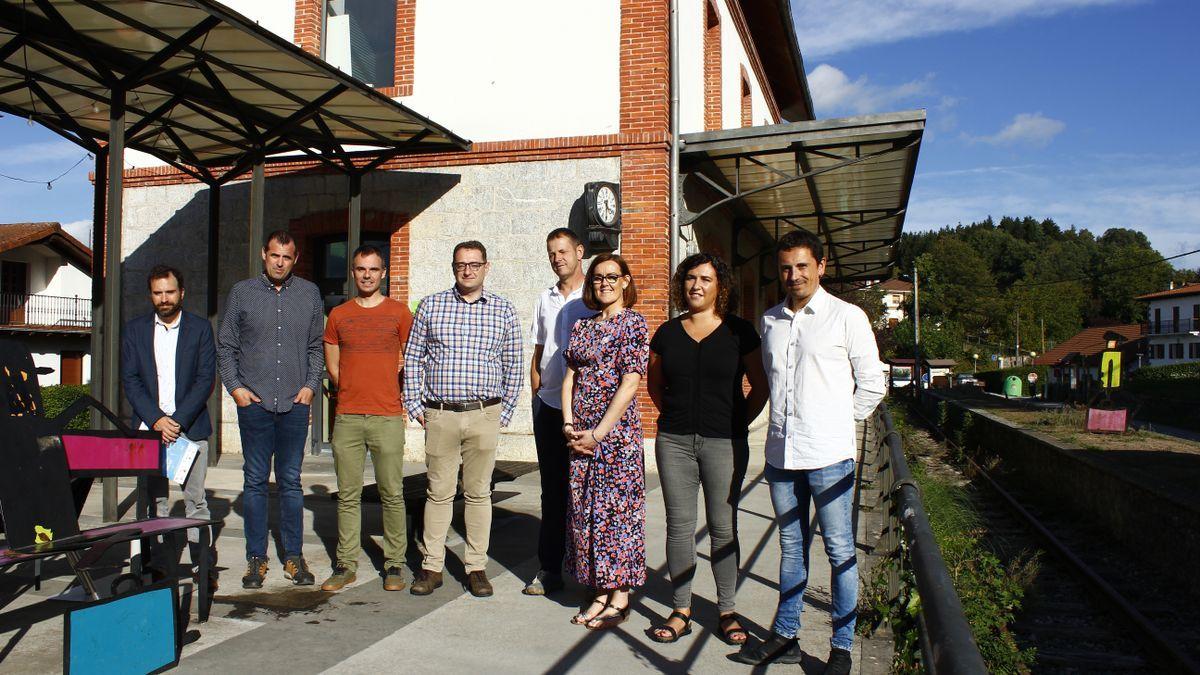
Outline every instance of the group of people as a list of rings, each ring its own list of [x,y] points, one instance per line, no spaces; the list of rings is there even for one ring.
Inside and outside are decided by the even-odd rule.
[[[736,314],[737,294],[731,269],[719,256],[702,253],[684,259],[671,279],[671,299],[680,314],[651,331],[635,308],[638,290],[628,263],[617,253],[596,254],[584,272],[584,247],[573,231],[560,227],[546,236],[547,259],[558,281],[539,294],[530,331],[534,434],[541,479],[540,570],[523,590],[528,596],[556,592],[568,576],[591,589],[590,599],[570,621],[594,631],[615,627],[629,618],[632,590],[646,583],[644,438],[638,392],[643,383],[659,414],[655,452],[666,510],[667,564],[674,591],[672,613],[646,631],[655,642],[674,642],[691,632],[699,494],[703,493],[722,640],[742,647],[733,658],[752,664],[800,662],[797,636],[808,569],[811,501],[833,575],[831,652],[826,672],[849,672],[858,584],[851,513],[855,473],[855,421],[868,417],[886,391],[874,336],[865,313],[820,288],[825,263],[821,239],[807,232],[792,232],[779,240],[778,263],[787,298],[762,316],[759,330]],[[338,548],[324,590],[337,591],[356,580],[361,534],[361,495],[366,454],[370,451],[383,507],[384,589],[426,595],[440,588],[460,466],[464,499],[466,589],[479,598],[494,594],[486,573],[491,524],[491,482],[500,430],[512,420],[523,380],[523,332],[513,303],[483,288],[490,266],[483,243],[463,241],[452,252],[453,287],[423,298],[415,312],[382,294],[386,273],[384,253],[368,244],[352,252],[351,269],[356,294],[324,318],[318,287],[291,274],[300,252],[287,231],[269,234],[263,250],[264,273],[232,288],[215,342],[207,321],[182,311],[183,277],[177,269],[156,266],[147,279],[155,312],[130,322],[124,337],[123,380],[137,422],[159,432],[168,444],[182,435],[201,443],[212,431],[205,405],[217,370],[237,407],[244,459],[244,511],[247,565],[243,587],[260,588],[267,572],[267,486],[272,464],[278,484],[284,576],[300,586],[316,583],[302,554],[302,497],[300,471],[311,406],[327,370],[337,396],[332,438],[338,489]],[[770,636],[753,641],[734,608],[740,559],[736,518],[749,459],[748,428],[770,402],[765,473],[777,518],[781,551],[778,607]],[[406,545],[403,463],[406,416],[423,427],[428,483],[420,549],[421,563],[409,587],[404,576]],[[183,489],[187,516],[207,517],[203,485],[205,444]]]

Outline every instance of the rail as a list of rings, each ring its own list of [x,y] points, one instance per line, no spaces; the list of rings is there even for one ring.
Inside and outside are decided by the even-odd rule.
[[[863,435],[864,448],[875,447],[874,462],[881,489],[881,503],[887,522],[880,546],[884,553],[895,553],[900,565],[890,568],[888,583],[890,596],[898,597],[903,567],[911,568],[920,600],[918,622],[922,658],[925,670],[930,673],[984,674],[987,670],[937,544],[917,486],[907,465],[902,441],[885,404],[880,404],[873,416],[867,420]]]
[[[33,326],[87,328],[91,327],[91,300],[87,298],[13,293],[0,293],[0,326]]]

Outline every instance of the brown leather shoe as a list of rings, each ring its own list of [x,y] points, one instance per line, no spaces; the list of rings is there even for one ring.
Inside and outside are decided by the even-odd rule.
[[[397,566],[393,566],[386,569],[383,586],[386,591],[400,591],[407,587],[404,579],[402,569]]]
[[[478,597],[488,597],[493,595],[493,588],[488,580],[484,571],[473,571],[468,574],[467,581],[468,589],[473,596]]]
[[[431,594],[436,589],[442,586],[443,582],[441,572],[433,572],[422,568],[417,574],[413,584],[410,588],[410,593],[414,595],[422,596]]]

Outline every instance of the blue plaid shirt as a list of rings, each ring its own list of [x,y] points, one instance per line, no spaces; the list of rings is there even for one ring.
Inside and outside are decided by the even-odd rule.
[[[463,403],[502,397],[501,426],[507,426],[515,409],[522,379],[522,335],[516,310],[509,301],[485,290],[476,301],[468,302],[453,288],[425,297],[418,307],[405,351],[404,402],[407,412],[414,419],[424,414],[424,400],[446,403]]]

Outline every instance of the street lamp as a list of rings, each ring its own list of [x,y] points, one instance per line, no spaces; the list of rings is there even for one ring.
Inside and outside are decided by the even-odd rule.
[[[979,357],[979,353],[972,353],[973,361],[973,375],[977,373],[977,361]]]

